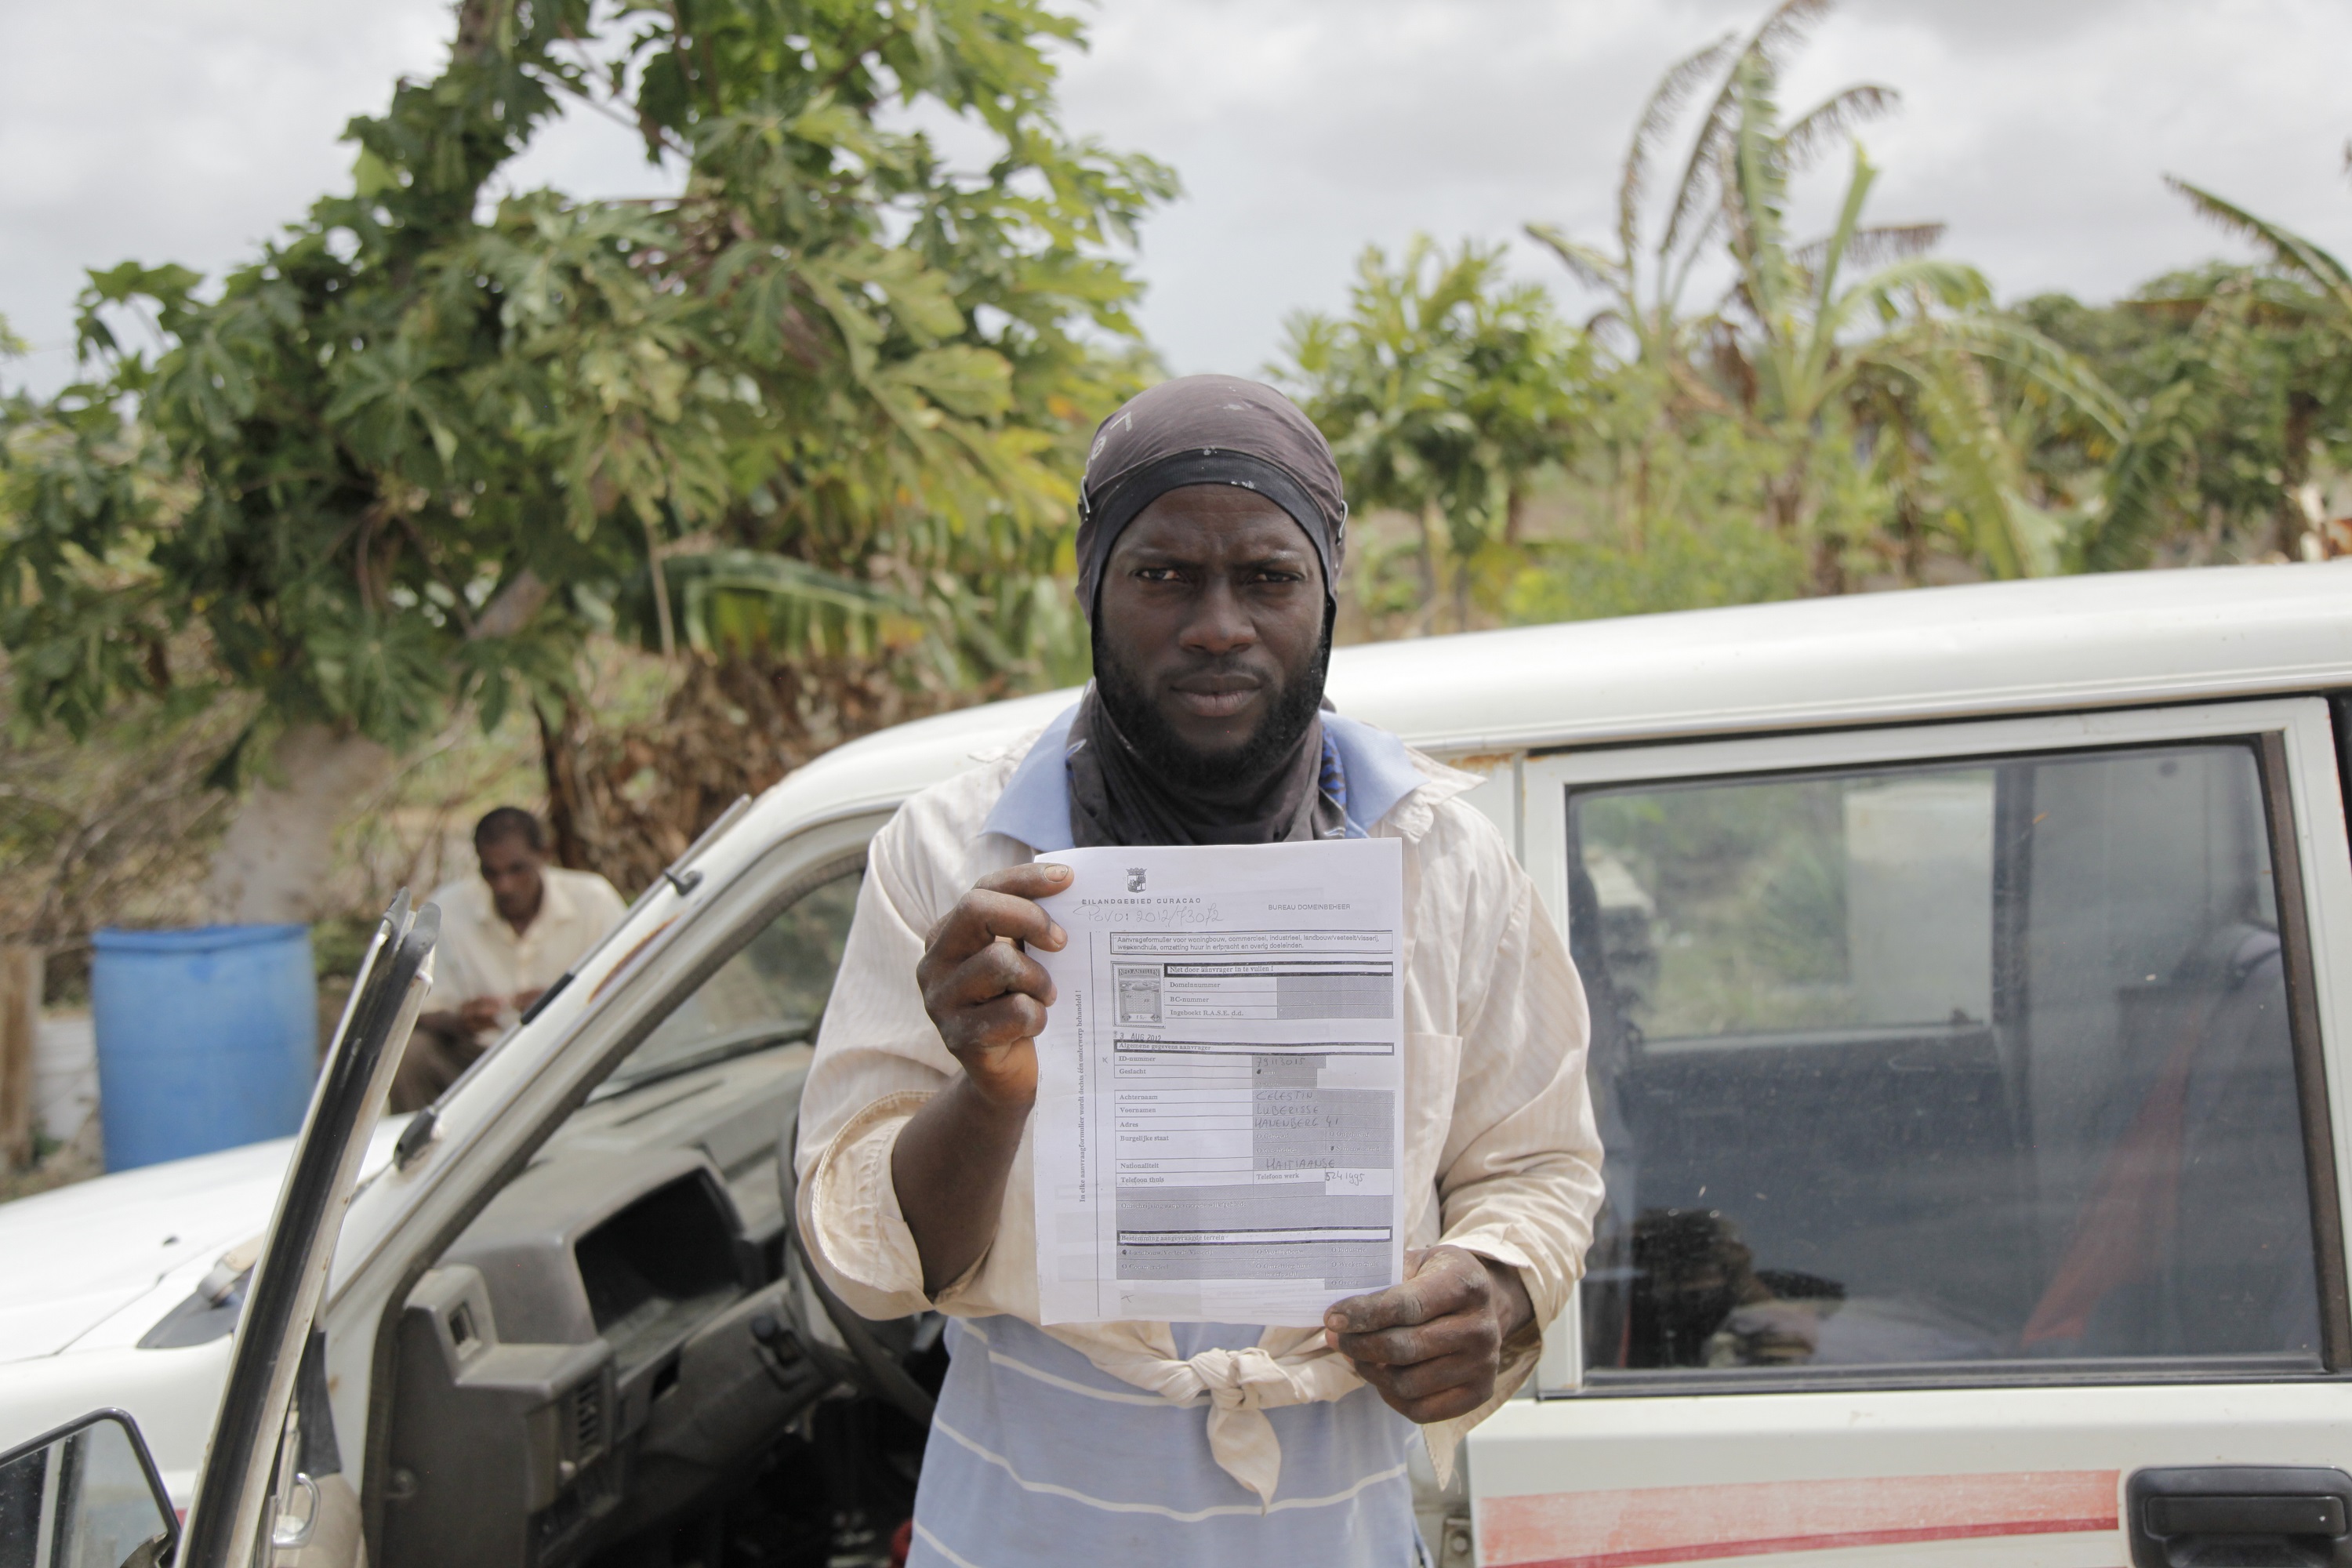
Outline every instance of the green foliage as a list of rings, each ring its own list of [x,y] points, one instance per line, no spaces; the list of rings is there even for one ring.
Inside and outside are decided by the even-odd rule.
[[[1128,312],[1139,290],[1121,259],[1140,217],[1176,188],[1167,169],[1066,134],[1054,115],[1055,54],[1082,29],[1043,0],[709,0],[688,9],[646,0],[462,0],[447,66],[352,125],[352,180],[224,278],[131,262],[91,273],[78,327],[86,379],[54,399],[0,402],[0,630],[19,718],[90,734],[128,697],[161,697],[182,714],[241,692],[263,728],[316,721],[407,745],[468,703],[488,727],[534,704],[552,736],[578,730],[581,651],[598,631],[676,659],[789,662],[811,677],[777,688],[809,735],[847,732],[817,710],[897,711],[870,684],[877,671],[935,698],[1083,678],[1087,632],[1066,594],[1072,484],[1092,422],[1155,373]],[[2110,309],[2050,297],[2002,311],[1974,268],[1931,255],[1941,226],[1870,221],[1877,170],[1853,137],[1897,99],[1865,82],[1791,115],[1779,100],[1788,63],[1832,0],[1789,0],[1674,65],[1638,116],[1618,182],[1615,231],[1597,241],[1537,223],[1527,232],[1604,302],[1580,329],[1487,245],[1365,251],[1344,313],[1294,316],[1277,370],[1332,439],[1359,515],[1354,594],[1370,628],[1388,632],[1715,605],[1971,575],[2006,577],[2310,550],[2317,474],[2352,459],[2352,269],[2301,237],[2194,186],[2179,194],[2266,260],[2170,275]],[[603,112],[634,127],[676,198],[595,202],[502,186],[502,170],[563,111]],[[1848,158],[1830,232],[1806,241],[1789,227],[1793,184],[1841,148]],[[978,164],[953,163],[919,126],[950,117],[985,144]]]
[[[1717,504],[1688,517],[1669,514],[1654,523],[1638,547],[1618,540],[1570,537],[1547,542],[1530,552],[1530,559],[1513,575],[1502,606],[1507,620],[1532,624],[1769,602],[1802,596],[1808,583],[1809,560],[1801,547],[1741,518],[1729,518]]]
[[[1079,37],[1077,23],[1031,0],[709,0],[688,10],[632,0],[463,0],[448,65],[433,81],[401,83],[385,115],[353,121],[353,181],[211,288],[185,268],[126,265],[91,274],[79,328],[88,378],[46,405],[10,407],[0,486],[0,627],[26,714],[85,731],[120,695],[193,681],[256,689],[282,721],[320,721],[406,745],[469,700],[493,725],[517,696],[561,691],[584,632],[635,609],[648,618],[617,628],[668,647],[875,649],[919,640],[959,678],[1037,679],[1038,659],[958,616],[1052,574],[1071,501],[1066,457],[1140,368],[1097,345],[1128,335],[1135,286],[1117,257],[1144,210],[1175,188],[1160,166],[1064,135],[1053,116],[1051,47]],[[677,200],[579,202],[545,190],[490,198],[495,175],[566,105],[620,115],[684,184]],[[976,172],[951,167],[908,112],[946,113],[983,131],[993,150]],[[193,670],[167,655],[189,627],[202,633]]]
[[[1751,33],[1712,42],[1667,71],[1637,121],[1622,169],[1612,242],[1593,243],[1541,224],[1527,232],[1607,301],[1581,333],[1562,324],[1542,291],[1506,281],[1499,250],[1467,245],[1452,256],[1420,238],[1399,264],[1367,251],[1346,316],[1295,318],[1284,371],[1333,440],[1358,510],[1391,509],[1417,521],[1417,538],[1364,538],[1360,587],[1373,625],[1415,632],[1436,623],[1449,566],[1455,625],[1469,625],[1472,607],[1511,620],[1624,613],[1847,590],[1860,579],[1921,581],[1931,556],[1995,577],[2047,574],[2074,562],[2097,509],[2096,482],[2036,463],[2036,438],[2059,431],[2095,469],[2122,447],[2135,416],[2087,363],[2032,323],[1993,309],[1990,287],[1973,267],[1928,255],[1941,226],[1865,221],[1877,169],[1856,144],[1830,233],[1801,243],[1786,222],[1793,180],[1896,100],[1891,89],[1862,83],[1791,117],[1778,102],[1782,70],[1828,0],[1783,0]],[[1652,201],[1654,174],[1686,111],[1696,123],[1675,184]],[[1686,305],[1693,284],[1727,263],[1731,285],[1709,309]]]
[[[1923,254],[1940,237],[1941,225],[1870,226],[1863,218],[1878,172],[1857,144],[1832,232],[1801,245],[1785,224],[1791,181],[1825,150],[1897,101],[1890,89],[1851,86],[1790,120],[1777,100],[1781,68],[1828,0],[1784,0],[1745,40],[1728,36],[1686,58],[1665,74],[1639,119],[1623,164],[1614,251],[1540,224],[1528,229],[1580,279],[1610,296],[1592,327],[1603,350],[1587,477],[1602,490],[1609,526],[1600,545],[1559,552],[1561,584],[1520,589],[1522,613],[1570,604],[1645,605],[1683,595],[1697,604],[1790,591],[1790,552],[1805,554],[1810,592],[1844,591],[1854,571],[1890,563],[1914,581],[1930,538],[1992,576],[2027,576],[2059,569],[2063,542],[2081,521],[2071,498],[2037,483],[2012,430],[2021,399],[2061,407],[2112,446],[2129,416],[2085,364],[2025,323],[1994,312],[1988,284],[1973,268]],[[1685,104],[1714,83],[1654,242],[1643,224],[1651,169]],[[1733,268],[1732,288],[1710,311],[1684,309],[1690,280],[1719,245]],[[1671,558],[1648,563],[1654,542]],[[1743,528],[1773,536],[1761,546]],[[1704,572],[1711,552],[1724,570]]]
[[[183,692],[171,698],[118,704],[79,742],[61,732],[10,734],[0,749],[0,939],[36,945],[54,960],[51,996],[72,994],[82,987],[89,931],[103,924],[180,921],[202,914],[191,896],[205,857],[226,819],[226,798],[202,787],[201,778],[247,720],[251,700],[198,703]]]
[[[2352,276],[2334,256],[2305,238],[2176,179],[2168,183],[2202,215],[2267,253],[2268,261],[2253,267],[2215,265],[2156,279],[2119,307],[2093,310],[2059,297],[2029,301],[2021,313],[2047,318],[2054,335],[2076,337],[2139,407],[2131,437],[2104,471],[2104,511],[2081,539],[2076,563],[2094,571],[2147,564],[2185,540],[2245,555],[2294,556],[2319,519],[2305,490],[2315,455],[2340,468],[2352,454]]]
[[[874,658],[884,645],[877,634],[895,614],[903,642],[919,638],[922,630],[911,605],[874,584],[830,573],[798,560],[761,552],[728,549],[667,560],[662,574],[673,605],[669,616],[679,642],[701,655],[784,657],[845,647],[856,657]]]
[[[1465,242],[1452,258],[1418,236],[1395,267],[1377,246],[1363,252],[1346,317],[1297,313],[1288,321],[1287,363],[1275,373],[1290,382],[1333,446],[1352,505],[1360,513],[1386,508],[1410,513],[1422,523],[1413,552],[1420,567],[1421,629],[1428,629],[1440,604],[1440,569],[1450,563],[1456,625],[1469,625],[1473,574],[1496,546],[1516,543],[1516,523],[1532,474],[1567,455],[1583,413],[1590,357],[1582,337],[1561,324],[1543,289],[1504,278],[1502,249]]]

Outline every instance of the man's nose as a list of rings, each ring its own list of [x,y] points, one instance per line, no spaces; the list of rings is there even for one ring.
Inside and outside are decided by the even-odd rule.
[[[1180,635],[1181,645],[1189,650],[1212,655],[1225,655],[1255,645],[1255,626],[1238,595],[1223,579],[1212,579],[1195,604],[1194,610]]]

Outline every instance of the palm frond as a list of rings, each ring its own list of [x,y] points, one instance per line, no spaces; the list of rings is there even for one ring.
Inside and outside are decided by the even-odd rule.
[[[1864,83],[1847,87],[1801,116],[1780,137],[1785,161],[1791,172],[1801,171],[1838,138],[1851,134],[1859,125],[1885,116],[1901,106],[1900,93],[1881,84]]]
[[[1947,507],[1948,521],[1982,569],[1996,579],[2047,575],[2060,568],[2062,527],[2059,518],[2023,497],[2020,457],[1994,412],[1981,365],[1965,356],[1943,355],[1920,366],[1919,399],[1935,450],[1934,470]]]
[[[2194,448],[2206,413],[2194,374],[2181,376],[2150,398],[2107,471],[2100,510],[2077,541],[2073,565],[2083,571],[2123,570],[2143,565],[2166,521],[2166,503],[2173,493],[2175,477]]]
[[[1727,138],[1736,120],[1743,94],[1742,68],[1751,66],[1769,79],[1776,77],[1782,63],[1803,40],[1811,26],[1832,9],[1835,0],[1782,0],[1748,37],[1706,116],[1692,147],[1658,253],[1662,259],[1674,252],[1686,221],[1711,203],[1710,174],[1717,147]]]
[[[2334,299],[2341,309],[2352,313],[2352,271],[2330,253],[2312,242],[2178,177],[2168,175],[2165,183],[2210,221],[2227,231],[2249,239],[2267,250],[2280,266],[2300,273]]]
[[[1711,205],[1715,191],[1714,174],[1716,151],[1730,124],[1730,110],[1735,101],[1732,86],[1727,84],[1701,127],[1677,186],[1676,197],[1656,250],[1662,260],[1675,253],[1685,224],[1692,216]]]
[[[1913,224],[1864,226],[1854,229],[1842,252],[1841,264],[1872,268],[1926,254],[1940,243],[1948,229],[1940,221]],[[1791,250],[1790,262],[1809,273],[1817,272],[1827,257],[1832,237],[1823,236]]]
[[[1679,302],[1691,272],[1706,253],[1706,247],[1724,220],[1723,208],[1719,205],[1709,211],[1702,226],[1693,235],[1682,258],[1663,286],[1660,300],[1660,310],[1670,313]]]
[[[1892,321],[1902,316],[1904,304],[1921,298],[1958,311],[1990,303],[1991,287],[1981,272],[1971,264],[1922,255],[1895,261],[1881,267],[1841,294],[1828,309],[1842,328],[1862,302],[1875,304],[1882,320]]]
[[[2098,425],[2102,431],[2120,447],[2128,440],[2135,420],[2132,411],[2084,361],[2029,325],[1989,314],[1973,313],[1936,322],[1935,329],[1939,337],[1983,360],[1994,362],[2018,372]]]
[[[1826,245],[1813,286],[1812,320],[1803,358],[1803,380],[1808,388],[1820,384],[1835,348],[1842,314],[1834,307],[1836,280],[1860,226],[1861,214],[1877,174],[1860,143],[1854,143],[1853,166],[1836,226]],[[1801,274],[1813,269],[1797,268],[1784,258],[1782,267]]]
[[[1811,28],[1834,7],[1835,0],[1785,0],[1759,25],[1746,51],[1777,71],[1804,40]]]
[[[1523,232],[1553,253],[1580,281],[1595,288],[1621,289],[1630,281],[1620,260],[1584,242],[1570,238],[1555,225],[1530,223],[1524,226]]]
[[[1619,191],[1619,237],[1622,252],[1630,259],[1637,245],[1639,206],[1646,190],[1649,162],[1657,145],[1689,99],[1694,88],[1701,79],[1718,68],[1737,41],[1737,34],[1729,33],[1672,65],[1655,86],[1639,118],[1626,154]]]
[[[1630,348],[1623,363],[1637,363],[1643,356],[1643,333],[1636,322],[1620,307],[1611,306],[1595,312],[1581,324],[1582,334],[1598,347],[1622,345]]]
[[[687,646],[704,655],[738,653],[755,647],[789,652],[821,651],[826,643],[843,641],[865,650],[874,644],[886,621],[913,622],[920,614],[915,606],[884,588],[824,570],[797,559],[766,552],[731,549],[670,557],[664,564],[664,587],[674,601],[673,614]]]
[[[1748,282],[1753,303],[1761,321],[1780,318],[1792,309],[1802,288],[1787,255],[1785,220],[1789,189],[1777,144],[1778,111],[1771,96],[1773,83],[1769,72],[1754,61],[1743,60],[1738,68],[1741,99],[1736,131],[1725,145],[1724,210],[1732,233],[1733,250]]]

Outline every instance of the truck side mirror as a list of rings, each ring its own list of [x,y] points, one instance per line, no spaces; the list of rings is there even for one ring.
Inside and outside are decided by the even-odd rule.
[[[172,1562],[179,1542],[180,1524],[150,1453],[131,1417],[121,1411],[101,1409],[0,1454],[0,1568],[163,1568]]]

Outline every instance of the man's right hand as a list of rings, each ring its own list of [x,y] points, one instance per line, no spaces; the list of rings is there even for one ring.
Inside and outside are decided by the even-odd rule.
[[[985,875],[930,931],[916,974],[927,1011],[976,1092],[994,1109],[1025,1110],[1034,1103],[1038,1073],[1034,1040],[1042,1029],[1055,991],[1045,971],[1022,949],[1024,943],[1059,952],[1067,937],[1035,900],[1067,889],[1072,874],[1066,867],[1034,862]]]
[[[892,1174],[898,1204],[921,1258],[925,1292],[934,1296],[969,1270],[984,1254],[995,1236],[1009,1173],[1036,1095],[1037,1068],[1034,1043],[1055,994],[1049,978],[1021,944],[1058,952],[1068,939],[1035,900],[1067,889],[1072,873],[1059,865],[1030,864],[986,875],[929,932],[915,974],[928,1014],[964,1072],[914,1114],[901,1130],[892,1150]]]

